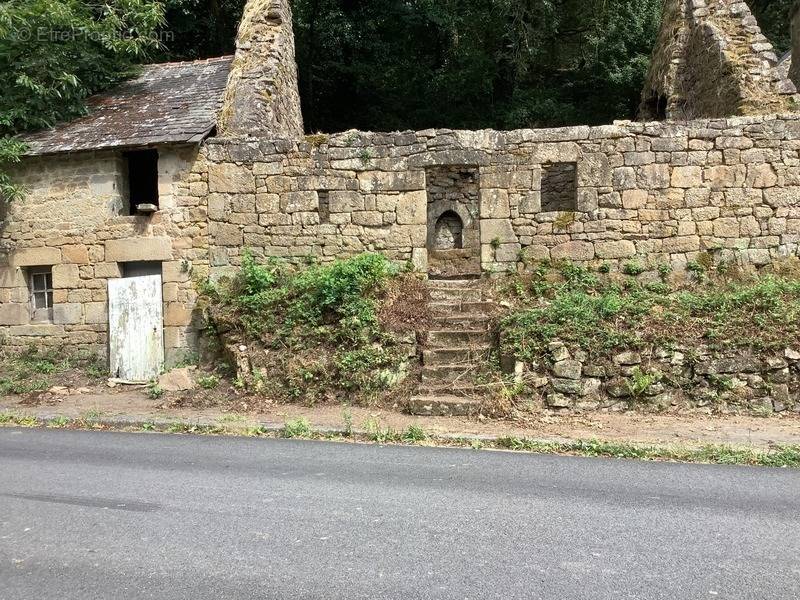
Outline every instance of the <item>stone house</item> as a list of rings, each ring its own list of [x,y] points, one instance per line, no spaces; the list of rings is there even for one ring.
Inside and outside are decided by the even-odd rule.
[[[9,205],[0,217],[0,336],[3,346],[18,350],[31,343],[78,346],[111,358],[112,373],[125,375],[143,349],[140,329],[153,329],[159,350],[146,366],[152,371],[178,361],[197,347],[196,280],[224,276],[239,264],[245,247],[258,257],[278,256],[298,263],[311,256],[323,262],[365,251],[379,251],[433,277],[469,276],[522,269],[535,260],[564,259],[617,268],[632,260],[651,270],[663,263],[677,270],[696,260],[736,261],[763,267],[800,249],[800,115],[793,112],[798,92],[743,2],[724,0],[666,0],[664,22],[642,99],[642,115],[655,120],[539,130],[487,131],[348,132],[304,137],[298,90],[290,7],[287,0],[250,0],[245,8],[234,57],[148,67],[142,76],[90,101],[89,116],[26,137],[31,147],[16,176],[27,189],[26,199]],[[136,288],[136,280],[158,277],[158,288]],[[134,310],[158,305],[161,312]]]

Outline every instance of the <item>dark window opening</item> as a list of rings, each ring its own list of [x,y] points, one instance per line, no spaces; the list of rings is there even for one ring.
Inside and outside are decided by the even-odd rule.
[[[574,212],[577,207],[577,163],[571,162],[569,163],[555,163],[543,165],[542,170],[541,195],[542,212]]]
[[[330,207],[329,192],[326,190],[322,190],[318,192],[318,210],[320,223],[325,224],[330,222]]]
[[[645,103],[646,118],[662,121],[667,119],[668,98],[664,95],[658,94],[654,91],[650,98]]]
[[[158,182],[158,153],[155,149],[125,153],[125,157],[127,162],[130,215],[155,212],[159,207]]]
[[[27,269],[31,316],[33,322],[52,322],[53,318],[53,290],[52,267],[48,266],[46,267],[32,267]]]
[[[463,223],[460,217],[454,211],[447,211],[439,217],[436,223],[434,237],[434,249],[439,250],[463,249]]]
[[[153,261],[138,261],[136,262],[131,262],[121,263],[121,271],[124,278],[158,275],[162,275],[162,263]]]

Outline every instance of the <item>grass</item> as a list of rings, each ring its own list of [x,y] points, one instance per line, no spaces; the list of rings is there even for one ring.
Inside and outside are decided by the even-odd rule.
[[[428,433],[414,424],[400,433],[373,420],[363,432],[345,432],[321,433],[315,430],[304,417],[288,421],[280,429],[257,426],[229,428],[226,424],[162,423],[145,422],[127,427],[115,427],[98,422],[60,417],[48,420],[9,412],[0,412],[0,426],[41,427],[78,429],[95,429],[205,435],[231,435],[295,439],[452,447],[479,450],[501,450],[542,454],[690,463],[757,466],[781,468],[800,468],[800,445],[777,446],[769,450],[721,445],[706,445],[694,447],[675,445],[654,445],[596,440],[550,441],[513,437],[487,438],[483,439],[440,436]]]

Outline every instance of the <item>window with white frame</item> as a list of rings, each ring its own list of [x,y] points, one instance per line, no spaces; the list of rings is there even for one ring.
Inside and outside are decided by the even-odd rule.
[[[53,290],[52,267],[34,267],[28,269],[28,282],[30,297],[31,316],[34,322],[48,322],[52,321],[53,296]]]

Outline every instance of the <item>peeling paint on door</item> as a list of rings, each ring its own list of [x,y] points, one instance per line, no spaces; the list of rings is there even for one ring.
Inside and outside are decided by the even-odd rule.
[[[109,312],[109,352],[111,376],[130,381],[148,381],[161,374],[164,362],[162,284],[161,275],[147,276],[108,280]]]

